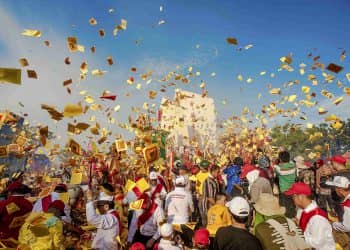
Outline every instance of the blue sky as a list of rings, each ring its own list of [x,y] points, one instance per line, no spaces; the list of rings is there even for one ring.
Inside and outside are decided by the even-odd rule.
[[[159,75],[165,75],[179,64],[184,70],[191,66],[202,73],[188,86],[178,86],[198,92],[201,80],[206,81],[209,95],[215,98],[219,117],[227,117],[238,113],[246,106],[255,111],[260,110],[261,105],[275,99],[268,95],[266,84],[270,83],[275,87],[279,87],[288,80],[299,79],[303,83],[290,91],[300,95],[300,85],[310,85],[305,76],[298,75],[298,64],[303,62],[310,66],[311,60],[307,58],[307,53],[313,51],[314,55],[320,55],[324,64],[335,62],[345,67],[338,77],[345,85],[350,85],[345,78],[345,73],[349,73],[349,60],[339,63],[340,48],[349,49],[350,33],[350,2],[346,0],[294,0],[290,1],[274,0],[265,1],[257,0],[230,0],[220,1],[198,0],[150,0],[146,1],[134,0],[115,1],[99,0],[54,1],[24,0],[0,0],[0,15],[10,26],[1,25],[0,46],[0,67],[18,67],[18,57],[27,57],[39,74],[39,80],[35,81],[24,78],[21,86],[0,85],[0,108],[18,109],[13,99],[21,100],[25,106],[22,111],[31,114],[30,118],[44,124],[48,118],[47,114],[40,110],[39,103],[50,102],[54,105],[61,106],[66,102],[75,100],[76,95],[68,96],[65,89],[60,86],[64,80],[72,75],[76,76],[81,60],[87,60],[91,68],[99,68],[110,71],[102,78],[94,79],[90,77],[87,81],[81,83],[80,89],[86,89],[96,95],[107,89],[118,94],[118,102],[123,108],[115,119],[126,120],[131,105],[138,106],[147,100],[147,91],[152,88],[159,88],[159,83],[152,83],[141,91],[127,89],[125,81],[131,74],[129,69],[134,66],[143,71],[152,69]],[[70,55],[65,46],[65,39],[69,36],[77,36],[80,44],[85,45],[87,51],[83,54]],[[280,63],[279,58],[293,52],[295,73],[277,72]],[[44,35],[39,39],[22,37],[19,32],[26,28],[40,29]],[[111,34],[114,25],[119,23],[121,18],[128,20],[128,29],[114,38]],[[225,41],[226,37],[237,37],[240,46],[254,44],[251,49],[238,52],[235,46],[228,45]],[[343,92],[333,85],[313,87],[315,92],[325,88],[339,95]],[[117,63],[109,69],[105,62],[106,55],[112,55]],[[249,76],[255,80],[250,84],[237,81],[237,74],[242,74],[245,79]],[[73,61],[70,70],[62,64],[64,56],[71,56]],[[319,120],[316,109],[310,110],[310,120]],[[90,17],[95,17],[98,23],[94,28],[87,23]],[[104,28],[107,36],[102,39],[98,36],[98,28]],[[47,39],[52,43],[52,48],[45,48],[41,43]],[[97,53],[93,55],[87,49],[92,45],[96,45]],[[169,90],[166,95],[172,98],[174,90]],[[263,93],[262,100],[257,100],[257,93]],[[277,74],[273,80],[268,76],[273,72]],[[131,92],[131,98],[124,97],[125,92]],[[260,71],[267,71],[266,76],[259,76]],[[64,125],[58,125],[57,131],[62,131]],[[344,107],[349,107],[350,103],[347,98]],[[159,20],[164,20],[165,24],[158,26]],[[220,104],[223,99],[228,100],[226,105]],[[210,77],[211,72],[216,72],[216,77]],[[154,103],[159,104],[160,94]],[[113,13],[107,12],[111,8],[115,9]],[[160,12],[161,4],[165,10]],[[41,95],[44,87],[45,94]],[[140,45],[134,44],[138,40]]]

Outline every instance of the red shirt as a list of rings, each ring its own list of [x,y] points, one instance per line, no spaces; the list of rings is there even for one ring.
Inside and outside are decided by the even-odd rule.
[[[0,202],[0,239],[6,239],[12,237],[17,241],[20,228],[24,222],[25,216],[24,216],[32,211],[33,206],[31,202],[24,198],[24,196],[11,196],[6,200]],[[11,203],[14,203],[16,206],[11,206],[16,208],[17,205],[19,210],[13,212],[9,214],[8,211],[10,209]],[[12,228],[9,227],[15,218],[21,217],[23,215],[23,218],[19,220],[19,223],[14,223]]]

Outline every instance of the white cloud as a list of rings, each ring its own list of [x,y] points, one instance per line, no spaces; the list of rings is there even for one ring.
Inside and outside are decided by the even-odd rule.
[[[44,27],[27,27],[19,22],[12,13],[0,6],[0,22],[4,28],[0,34],[0,45],[5,48],[0,55],[0,67],[10,67],[19,68],[18,58],[26,57],[30,65],[22,70],[22,85],[0,84],[0,110],[6,109],[17,113],[21,112],[29,114],[28,119],[34,126],[38,123],[48,125],[50,130],[62,137],[59,144],[64,144],[67,139],[66,127],[68,122],[73,122],[73,119],[65,119],[57,123],[50,119],[48,113],[40,108],[42,103],[56,106],[59,110],[63,110],[65,103],[76,103],[83,98],[78,94],[80,90],[86,90],[105,108],[121,104],[121,111],[113,115],[118,122],[126,121],[129,114],[131,105],[141,107],[144,102],[159,104],[160,94],[151,102],[148,98],[148,89],[159,88],[160,83],[156,81],[147,86],[143,83],[143,90],[136,90],[134,85],[130,87],[124,82],[130,75],[130,69],[123,68],[123,65],[113,65],[110,69],[105,60],[97,53],[92,57],[87,46],[85,47],[86,53],[70,53],[66,45],[66,37],[59,33],[55,33],[47,22]],[[178,64],[163,58],[142,58],[136,66],[139,72],[153,71],[153,77],[159,79],[165,76],[169,71],[175,71]],[[109,71],[104,77],[96,78],[89,75],[88,79],[79,83],[79,66],[83,60],[87,61],[90,71],[95,68]],[[100,112],[93,112],[89,111],[87,115],[75,118],[79,121],[89,121],[90,115],[95,115],[101,126],[110,129],[113,133],[125,134],[125,131],[114,125],[108,124],[106,116]],[[116,102],[103,101],[97,100],[103,90],[109,90],[119,96]],[[198,66],[202,63],[207,63],[204,55],[198,55],[199,60],[193,64],[192,59],[183,59],[179,64],[183,69],[194,64]],[[20,34],[26,28],[38,29],[42,31],[42,38],[25,37]],[[68,94],[62,83],[69,78],[73,78],[72,94]],[[26,76],[26,69],[34,69],[38,75],[38,80],[30,79]],[[79,136],[74,136],[81,142],[87,135],[91,135],[88,131]],[[71,65],[65,65],[64,60],[67,55],[71,58]],[[51,47],[44,46],[45,40],[50,41]],[[166,94],[173,96],[173,87]],[[125,97],[126,92],[130,92],[131,97]],[[19,106],[19,102],[24,103],[24,109]]]

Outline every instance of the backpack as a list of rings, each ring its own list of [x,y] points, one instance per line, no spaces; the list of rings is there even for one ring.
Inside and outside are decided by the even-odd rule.
[[[276,241],[284,245],[284,249],[287,250],[292,250],[311,249],[311,247],[310,246],[306,244],[303,234],[300,228],[298,228],[294,222],[290,219],[289,218],[285,218],[287,223],[281,223],[274,219],[270,219],[266,221],[276,232],[273,234],[277,237]]]

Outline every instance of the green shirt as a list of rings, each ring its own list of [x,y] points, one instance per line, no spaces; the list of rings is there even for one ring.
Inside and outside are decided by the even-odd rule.
[[[293,171],[293,173],[285,175],[284,173],[283,175],[283,171],[295,169],[296,171],[294,163],[290,162],[291,163],[285,163],[281,164],[278,171],[277,172],[279,179],[279,187],[281,192],[283,193],[286,191],[295,183],[296,175],[295,171]]]

